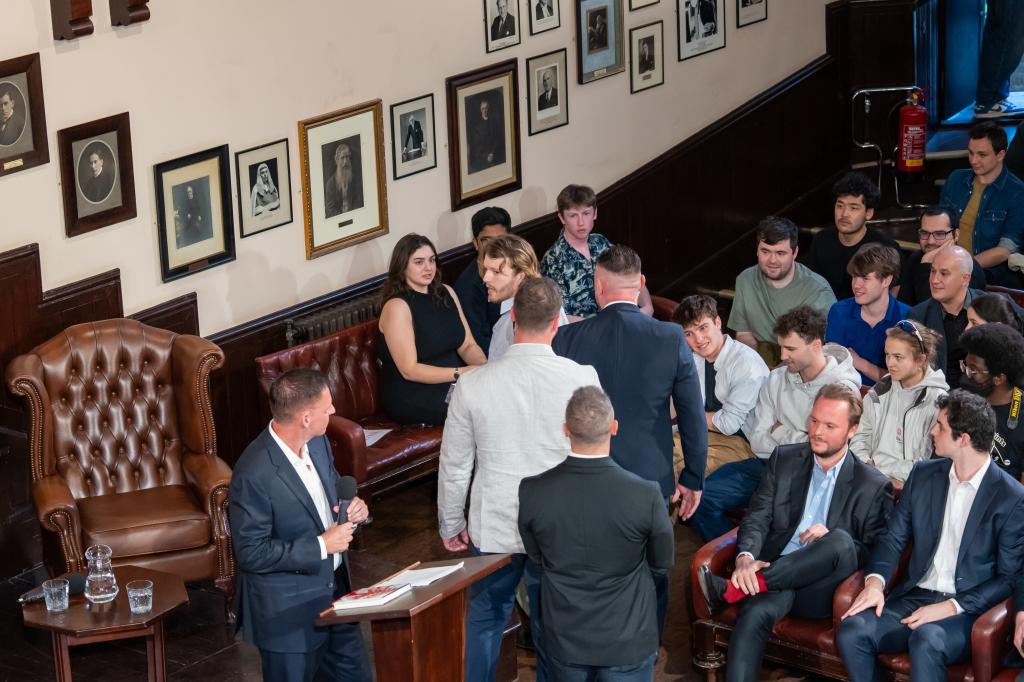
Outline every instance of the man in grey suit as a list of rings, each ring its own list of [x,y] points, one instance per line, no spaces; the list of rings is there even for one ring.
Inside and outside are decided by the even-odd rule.
[[[618,429],[610,400],[598,386],[577,388],[566,407],[564,431],[570,437],[571,453],[564,462],[542,474],[522,480],[519,490],[519,530],[530,559],[542,566],[540,607],[544,628],[544,646],[552,679],[567,681],[644,682],[651,680],[659,643],[654,575],[666,575],[674,560],[673,529],[658,485],[626,471],[609,457],[611,439]]]
[[[557,329],[563,299],[557,286],[550,279],[540,277],[524,280],[515,294],[511,315],[516,328],[512,345],[503,356],[465,375],[455,384],[442,439],[438,485],[439,532],[446,549],[457,553],[471,547],[474,554],[512,553],[512,563],[473,585],[467,618],[466,651],[466,679],[472,682],[489,682],[495,678],[502,633],[513,608],[516,585],[523,576],[530,598],[532,615],[531,624],[537,650],[537,681],[545,680],[545,656],[541,642],[542,622],[532,605],[538,603],[539,568],[528,560],[517,528],[518,490],[521,479],[547,470],[562,462],[569,453],[569,442],[562,430],[564,407],[577,387],[600,384],[595,369],[555,355],[550,346]],[[465,511],[466,493],[470,494],[468,526]]]

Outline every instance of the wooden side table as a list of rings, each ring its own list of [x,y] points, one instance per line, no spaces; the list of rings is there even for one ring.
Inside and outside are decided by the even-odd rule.
[[[128,565],[113,568],[120,591],[114,601],[104,604],[92,604],[82,595],[70,596],[68,610],[56,613],[47,612],[44,600],[23,605],[23,619],[26,626],[51,631],[57,682],[70,682],[72,678],[69,649],[73,646],[139,637],[146,637],[149,682],[164,682],[166,678],[166,659],[164,641],[163,616],[189,600],[182,577],[151,569]],[[153,582],[153,608],[149,613],[136,615],[130,612],[125,584],[135,579],[147,579]]]

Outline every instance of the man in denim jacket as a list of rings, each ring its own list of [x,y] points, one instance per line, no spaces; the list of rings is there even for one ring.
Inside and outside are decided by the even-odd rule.
[[[984,122],[971,129],[968,146],[970,169],[958,169],[950,175],[942,190],[940,202],[956,208],[959,215],[960,233],[959,244],[972,253],[976,261],[985,268],[988,283],[1022,289],[1024,281],[1020,274],[1009,269],[1007,260],[1011,254],[1019,252],[1024,238],[1024,183],[1003,166],[1007,145],[1007,134],[994,122]]]

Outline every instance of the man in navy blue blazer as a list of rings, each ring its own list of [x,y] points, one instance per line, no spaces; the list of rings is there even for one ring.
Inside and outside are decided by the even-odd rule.
[[[989,455],[995,431],[995,414],[984,398],[958,389],[938,399],[939,414],[931,433],[938,458],[916,464],[905,484],[897,506],[865,569],[865,586],[843,618],[838,634],[838,647],[852,682],[885,679],[877,665],[876,655],[909,652],[911,682],[929,682],[946,679],[946,666],[969,659],[972,625],[979,616],[1011,594],[1024,557],[1024,487],[994,464]],[[909,543],[913,546],[905,578],[887,596],[883,593]]]
[[[680,326],[648,317],[637,305],[638,295],[645,285],[639,254],[627,246],[614,244],[597,259],[595,271],[595,295],[601,310],[596,316],[561,328],[553,342],[555,352],[580,364],[594,366],[611,401],[619,423],[618,433],[611,443],[611,457],[618,465],[642,478],[658,483],[665,499],[681,499],[680,518],[689,518],[699,505],[707,456],[707,426],[699,380],[691,353]],[[673,471],[673,445],[670,402],[674,405],[686,464],[677,481]],[[668,576],[657,579],[659,632],[664,621]]]
[[[332,679],[366,682],[373,680],[358,623],[314,628],[316,617],[335,598],[351,590],[345,553],[352,538],[353,524],[365,521],[369,514],[365,503],[355,497],[347,507],[347,522],[335,522],[337,474],[324,433],[334,408],[326,377],[318,370],[293,369],[279,376],[270,387],[271,423],[244,451],[233,470],[230,492],[230,525],[238,572],[235,608],[238,624],[246,641],[260,648],[263,680],[278,682],[309,682],[320,669]]]

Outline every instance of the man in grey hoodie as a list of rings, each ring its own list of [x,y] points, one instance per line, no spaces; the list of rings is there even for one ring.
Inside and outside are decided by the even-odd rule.
[[[856,391],[860,389],[860,376],[847,349],[836,344],[823,344],[826,322],[825,313],[805,305],[796,307],[778,317],[772,330],[781,350],[782,364],[771,372],[762,386],[754,413],[753,428],[749,438],[751,447],[756,457],[724,465],[706,478],[700,505],[690,521],[690,525],[706,542],[732,530],[735,526],[726,514],[729,510],[746,507],[759,482],[767,461],[776,446],[807,441],[807,423],[817,391],[826,384],[841,383]]]

